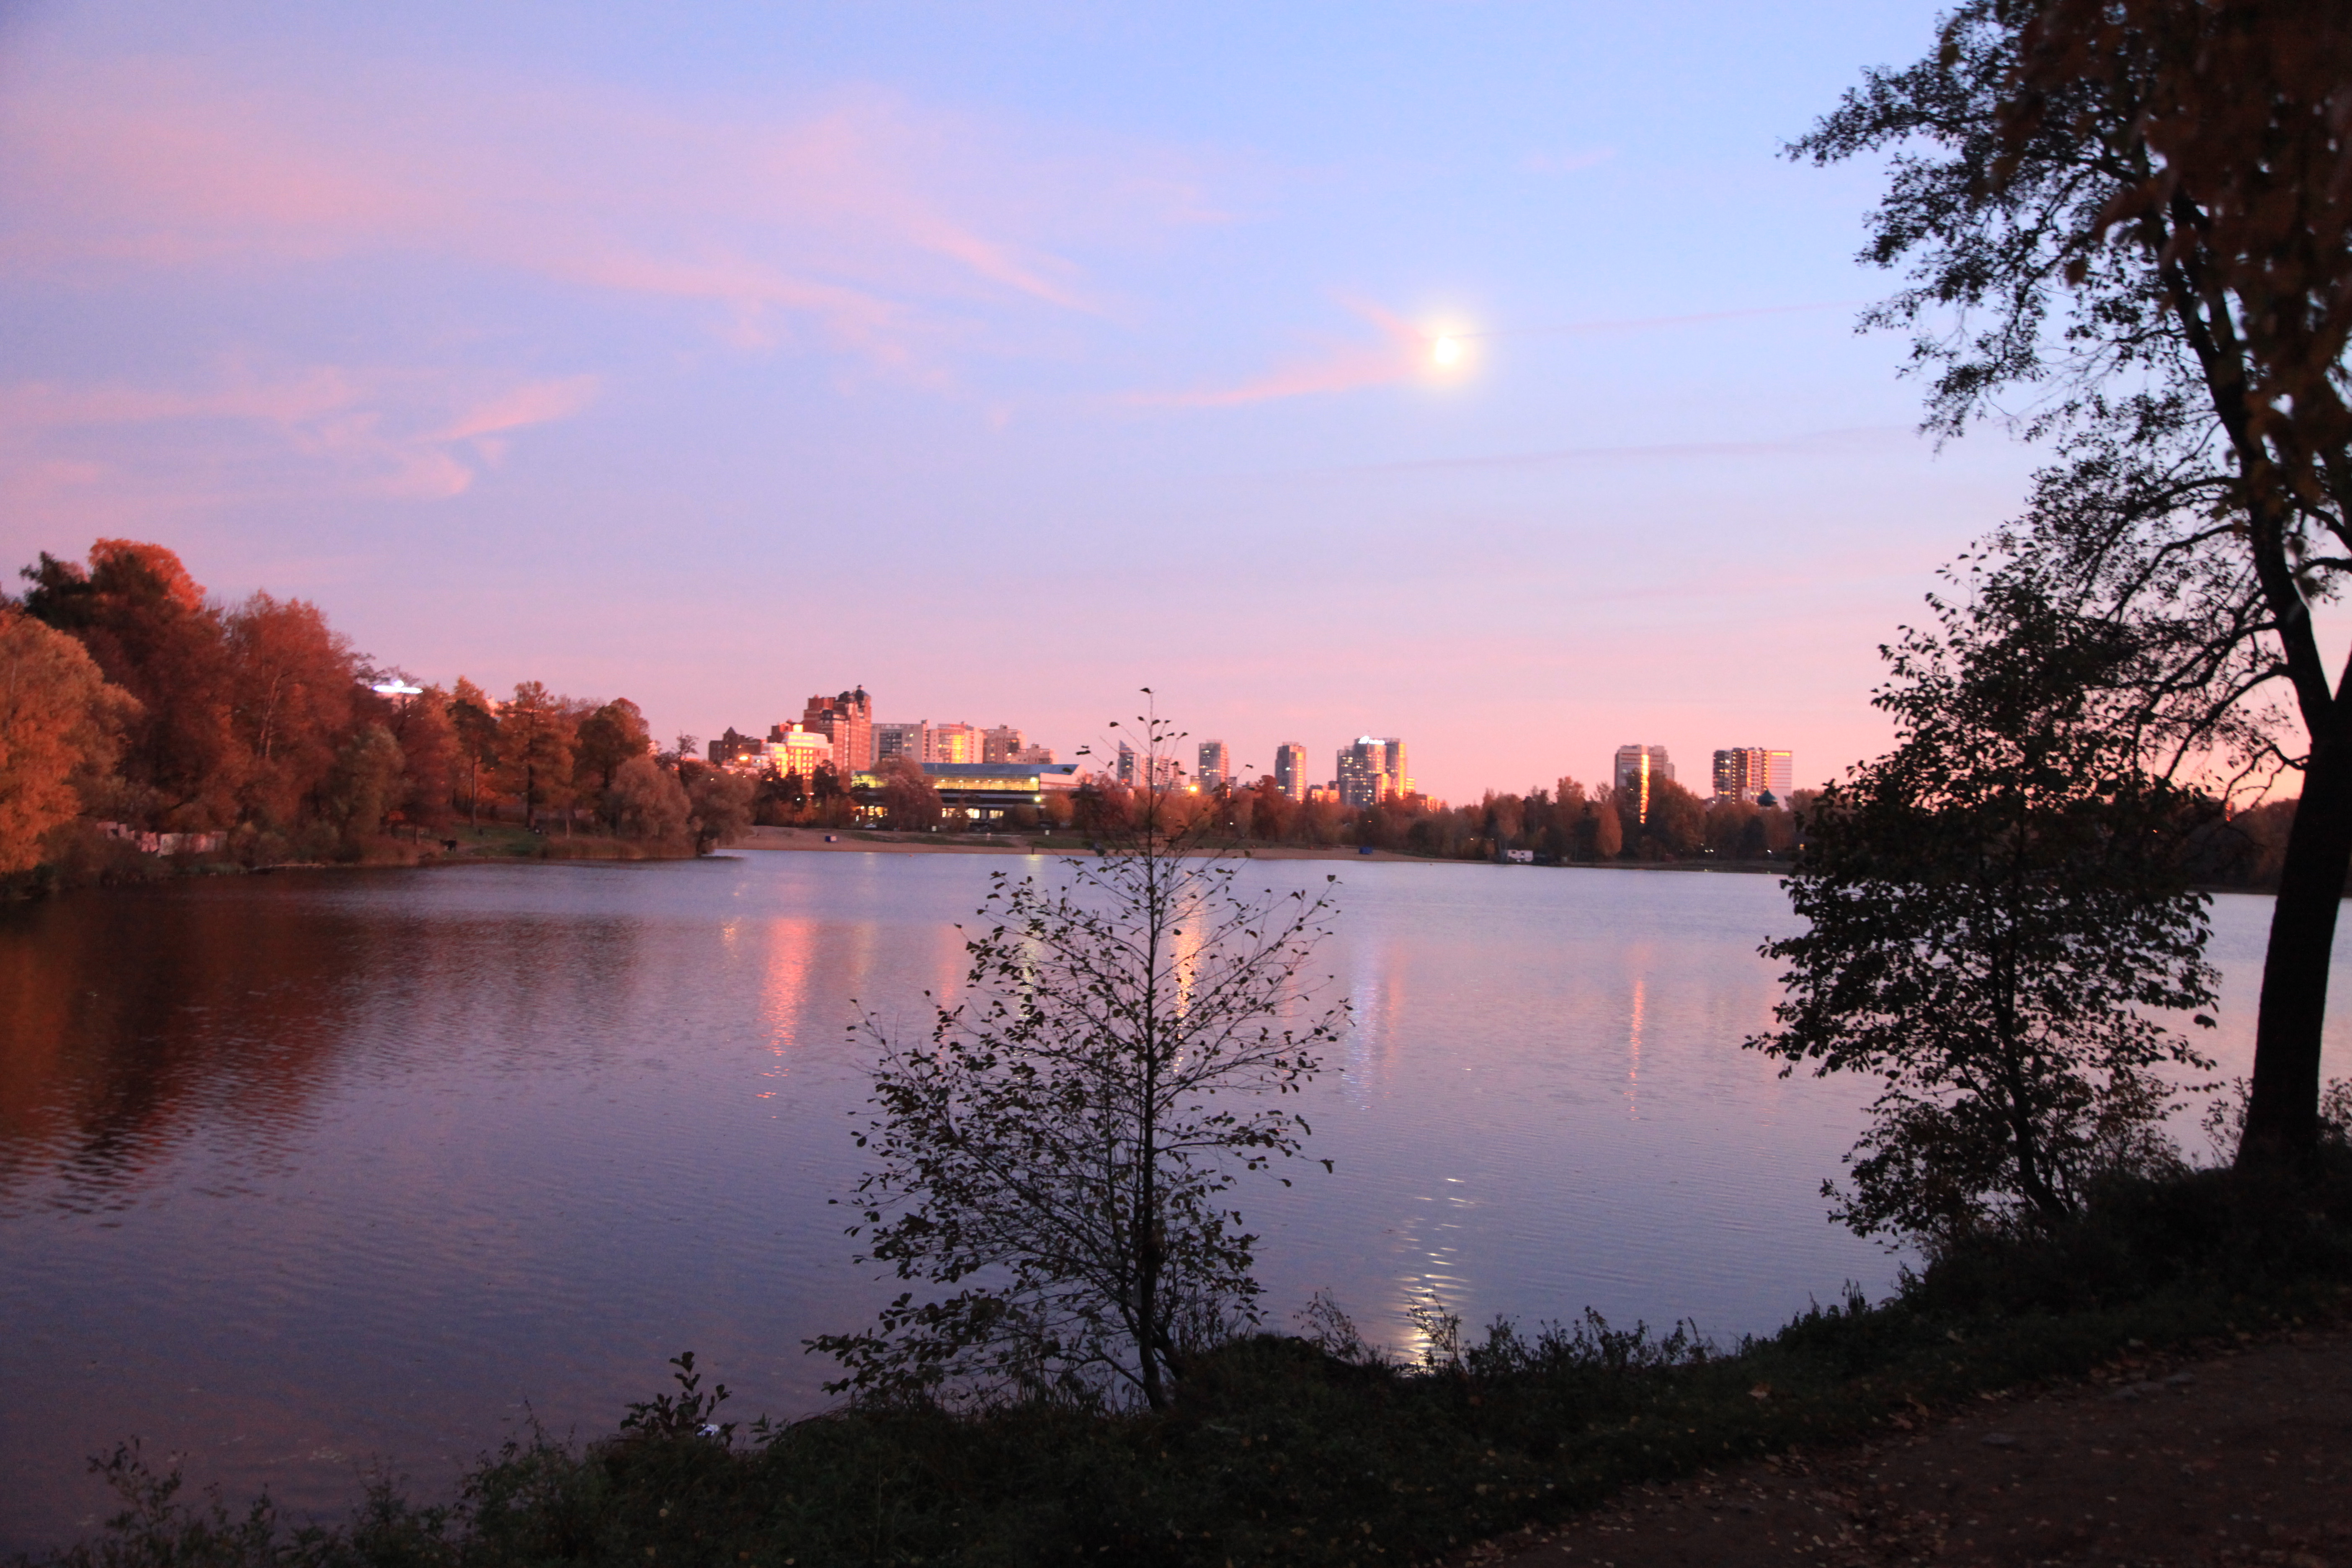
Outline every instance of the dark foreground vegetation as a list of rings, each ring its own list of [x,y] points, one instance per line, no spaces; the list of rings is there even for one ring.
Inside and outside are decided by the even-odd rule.
[[[2116,1184],[2064,1226],[1958,1245],[1879,1306],[1855,1298],[1810,1310],[1772,1337],[1717,1349],[1682,1328],[1666,1335],[1586,1321],[1530,1331],[1502,1323],[1473,1337],[1435,1315],[1421,1358],[1401,1364],[1367,1351],[1336,1312],[1308,1313],[1305,1336],[1249,1336],[1197,1359],[1164,1413],[1107,1415],[1043,1402],[956,1413],[924,1405],[856,1407],[785,1426],[721,1426],[720,1395],[685,1358],[678,1392],[635,1406],[614,1436],[576,1447],[541,1435],[484,1459],[450,1506],[419,1504],[382,1483],[342,1526],[295,1527],[256,1504],[194,1500],[124,1452],[107,1463],[127,1505],[103,1535],[42,1561],[60,1568],[129,1568],[134,1564],[698,1564],[1043,1563],[1201,1564],[1410,1563],[1591,1504],[1624,1484],[1903,1426],[1937,1404],[2084,1371],[2130,1344],[2181,1345],[2335,1314],[2352,1286],[2352,1163],[2336,1150],[2319,1185],[2282,1186],[2221,1171]]]

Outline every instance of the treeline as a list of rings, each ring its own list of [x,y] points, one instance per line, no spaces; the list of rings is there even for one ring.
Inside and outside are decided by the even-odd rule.
[[[0,876],[20,876],[44,867],[70,879],[104,875],[131,854],[121,836],[156,834],[245,864],[414,858],[414,845],[457,824],[513,823],[535,831],[598,832],[661,852],[709,847],[748,826],[752,786],[689,758],[656,752],[641,711],[626,699],[600,702],[561,697],[529,680],[501,701],[461,678],[453,690],[375,691],[407,682],[359,654],[312,603],[259,593],[230,605],[209,599],[172,551],[152,543],[101,539],[83,564],[42,553],[21,599],[0,598]]]
[[[1349,807],[1327,799],[1293,800],[1270,779],[1211,795],[1170,797],[1170,809],[1233,840],[1320,847],[1353,845],[1444,858],[1501,860],[1518,851],[1539,863],[1660,862],[1693,858],[1760,859],[1788,854],[1796,846],[1800,819],[1812,792],[1797,791],[1789,805],[1766,807],[1741,801],[1707,802],[1669,781],[1653,781],[1646,814],[1634,794],[1561,777],[1554,786],[1519,794],[1488,792],[1476,803],[1448,806],[1418,795],[1389,798],[1371,807]],[[1066,810],[1078,831],[1113,830],[1127,824],[1135,809],[1132,795],[1118,785],[1097,781],[1072,793]]]

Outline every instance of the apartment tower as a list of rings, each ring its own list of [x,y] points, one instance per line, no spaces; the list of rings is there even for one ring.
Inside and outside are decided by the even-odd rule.
[[[824,734],[832,742],[835,769],[845,773],[870,768],[875,761],[870,697],[861,687],[829,699],[820,695],[809,697],[803,715],[802,727]]]
[[[1308,785],[1307,774],[1307,750],[1299,742],[1284,742],[1276,747],[1274,776],[1278,788],[1294,801],[1304,800]]]
[[[1202,742],[1198,749],[1197,782],[1202,793],[1213,793],[1217,788],[1229,786],[1234,783],[1230,747],[1220,739]]]
[[[1621,796],[1631,791],[1636,797],[1637,821],[1646,823],[1653,780],[1674,781],[1675,772],[1663,745],[1627,744],[1619,748],[1615,753],[1612,776],[1614,786]]]

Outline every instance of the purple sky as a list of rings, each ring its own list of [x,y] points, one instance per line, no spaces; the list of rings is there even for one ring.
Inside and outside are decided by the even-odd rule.
[[[0,540],[8,566],[111,534],[164,542],[219,595],[262,588],[316,599],[361,647],[420,677],[635,698],[664,734],[769,725],[817,692],[863,682],[884,718],[1017,724],[1067,754],[1155,687],[1164,711],[1262,770],[1294,738],[1318,761],[1360,731],[1405,736],[1422,786],[1451,798],[1605,772],[1620,742],[1665,743],[1687,783],[1718,745],[1791,746],[1808,784],[1878,748],[1875,653],[1953,552],[2014,507],[2032,456],[1990,434],[1934,452],[1894,339],[1854,335],[1854,308],[1890,286],[1852,264],[1876,172],[1796,168],[1775,156],[1866,64],[1906,62],[1932,43],[1932,8],[1913,4],[1140,5],[10,5],[0,4]]]

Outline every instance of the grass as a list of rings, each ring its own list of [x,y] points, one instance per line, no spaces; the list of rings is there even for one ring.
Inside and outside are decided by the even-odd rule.
[[[849,1409],[783,1426],[727,1426],[690,1356],[680,1359],[678,1391],[635,1406],[612,1436],[577,1447],[540,1436],[483,1459],[451,1506],[418,1506],[381,1484],[341,1527],[288,1527],[263,1500],[234,1511],[216,1499],[191,1500],[126,1450],[105,1461],[127,1508],[100,1537],[41,1560],[49,1568],[516,1568],[542,1564],[813,1568],[839,1564],[1323,1564],[1412,1563],[1593,1504],[1628,1484],[1907,1425],[1925,1407],[2082,1373],[2133,1348],[2221,1342],[2285,1321],[2337,1316],[2352,1291],[2352,1171],[2335,1170],[2316,1187],[2252,1186],[2220,1172],[2115,1188],[2090,1215],[2053,1236],[1989,1240],[1941,1259],[1884,1304],[1852,1298],[1810,1310],[1774,1335],[1726,1348],[1597,1319],[1528,1329],[1502,1321],[1465,1339],[1454,1320],[1431,1319],[1431,1350],[1410,1366],[1378,1358],[1327,1308],[1314,1339],[1266,1333],[1233,1342],[1189,1367],[1171,1411],[1108,1415],[1038,1403],[959,1415],[931,1407]]]

